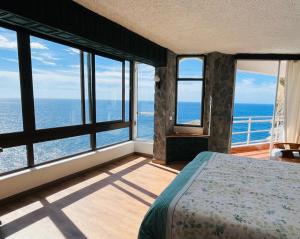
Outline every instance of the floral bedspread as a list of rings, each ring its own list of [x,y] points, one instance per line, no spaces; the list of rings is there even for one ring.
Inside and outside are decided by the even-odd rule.
[[[300,164],[285,163],[281,162],[266,160],[256,160],[224,154],[214,153],[201,169],[195,173],[194,178],[173,199],[169,206],[168,210],[166,230],[166,238],[171,239],[221,239],[272,239],[279,238],[300,239]]]

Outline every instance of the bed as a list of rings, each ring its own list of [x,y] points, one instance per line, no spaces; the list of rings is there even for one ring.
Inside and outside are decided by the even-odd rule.
[[[300,165],[269,160],[259,160],[224,154],[209,152],[203,152],[187,165],[175,179],[162,193],[153,204],[144,218],[139,231],[139,239],[215,239],[219,238],[238,239],[287,238],[300,239]]]

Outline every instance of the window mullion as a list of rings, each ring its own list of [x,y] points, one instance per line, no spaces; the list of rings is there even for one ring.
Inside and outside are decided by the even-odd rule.
[[[81,97],[81,105],[82,123],[85,124],[86,124],[86,117],[85,100],[85,80],[84,63],[84,56],[83,51],[80,51],[80,83]]]
[[[89,99],[90,103],[90,109],[91,117],[93,128],[97,127],[96,126],[96,86],[95,79],[96,81],[95,73],[96,75],[95,66],[95,55],[90,53],[88,66],[89,68],[89,88],[90,95]],[[92,150],[96,150],[96,134],[94,131],[91,135],[91,144]]]
[[[122,64],[122,121],[125,122],[125,61],[123,61]]]
[[[17,32],[18,51],[19,61],[20,80],[21,90],[22,108],[23,122],[24,132],[29,139],[30,139],[30,143],[26,144],[27,150],[27,158],[29,167],[33,167],[34,165],[33,138],[34,133],[35,129],[35,124],[34,101],[33,90],[32,75],[31,56],[30,43],[30,39],[29,34],[22,32]]]
[[[201,115],[201,120],[200,124],[202,128],[203,126],[203,122],[204,112],[204,108],[205,92],[205,82],[206,81],[202,80],[202,92],[201,107],[201,113],[200,111]]]
[[[130,130],[130,140],[132,140],[134,139],[134,135],[135,127],[136,127],[134,123],[135,123],[135,113],[134,108],[135,100],[134,94],[137,94],[137,92],[135,92],[134,83],[134,62],[132,61],[130,61],[130,65],[129,69],[130,73],[129,74],[129,112]]]

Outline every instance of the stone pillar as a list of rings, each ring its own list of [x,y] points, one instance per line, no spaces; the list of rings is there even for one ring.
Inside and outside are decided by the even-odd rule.
[[[154,106],[155,110],[154,119],[154,150],[153,155],[154,159],[159,160],[166,161],[166,135],[172,133],[175,122],[175,104],[176,82],[176,54],[168,50],[167,57],[167,63],[166,67],[158,67],[155,69],[155,73],[160,79],[160,83],[155,85],[155,102]]]
[[[210,134],[209,141],[209,150],[218,152],[227,153],[229,152],[231,141],[231,131],[233,111],[234,84],[235,74],[235,61],[234,56],[215,52],[207,55],[206,62],[206,73],[205,77],[206,83],[206,87],[204,121],[204,133]]]

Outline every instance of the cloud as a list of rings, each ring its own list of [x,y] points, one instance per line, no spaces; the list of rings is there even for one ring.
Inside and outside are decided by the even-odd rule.
[[[55,89],[56,84],[57,85],[66,83],[69,87],[72,87],[71,83],[76,83],[77,81],[79,85],[80,83],[80,72],[78,71],[64,71],[56,70],[57,71],[46,70],[33,68],[33,78],[36,83],[44,82],[50,85],[54,84],[53,85]]]
[[[37,98],[61,99],[80,99],[80,73],[75,71],[63,71],[55,70],[57,71],[46,70],[34,68],[33,71],[33,78],[34,96]]]
[[[4,82],[5,81],[15,80],[18,80],[19,78],[19,72],[15,71],[0,71],[0,78],[5,80],[2,81]]]
[[[33,53],[32,51],[32,55],[31,58],[40,62],[47,65],[56,65],[55,61],[60,60],[60,58],[55,57],[49,52],[38,52],[34,51]]]
[[[9,38],[3,35],[0,35],[0,48],[9,49],[17,49],[17,41]],[[30,44],[32,49],[49,49],[46,46],[40,43],[36,42],[31,42],[31,44]]]
[[[101,71],[103,72],[96,71],[96,80],[98,80],[103,83],[105,82],[116,81],[120,81],[122,78],[122,72],[120,71]]]
[[[48,49],[48,47],[38,42],[31,42],[30,46],[31,46],[32,49],[44,49],[42,50],[47,49]]]
[[[19,76],[19,72],[15,71],[0,71],[1,86],[0,89],[0,98],[20,98],[20,87]]]
[[[69,67],[79,69],[80,68],[80,64],[72,64],[74,65],[69,65]]]
[[[2,57],[1,58],[1,59],[7,61],[15,63],[18,63],[18,60],[14,58]]]
[[[75,48],[69,47],[65,49],[65,51],[72,55],[75,55],[80,53],[80,50]]]
[[[34,96],[37,98],[51,98],[72,99],[76,99],[80,98],[80,73],[78,65],[69,65],[61,70],[61,68],[39,68],[38,65],[33,65],[33,70]],[[106,70],[96,72],[96,79],[100,79],[97,84],[97,98],[102,99],[121,98],[121,79],[122,73],[120,68],[107,65],[101,68]],[[143,75],[139,77],[139,100],[153,100],[154,96],[154,83],[153,79],[154,71],[139,71]],[[39,54],[40,52],[33,51],[33,56],[39,61],[44,62],[48,59],[49,60],[48,64],[52,64],[57,58],[52,55]],[[0,71],[0,78],[6,79],[4,80],[12,83],[12,79],[19,79],[18,72]],[[11,87],[6,90],[8,97],[15,87]],[[19,85],[19,80],[15,80],[16,81]],[[127,88],[128,86],[128,80],[127,83]],[[5,97],[1,95],[0,97]],[[73,66],[73,68],[69,67]]]
[[[202,86],[201,82],[193,81],[195,82],[182,82],[179,84],[178,91],[178,100],[181,102],[200,102],[202,98]]]
[[[237,80],[236,84],[235,93],[235,103],[244,103],[265,104],[273,104],[275,100],[276,86],[276,82],[275,80],[263,81],[263,82],[254,78],[243,78],[245,79],[241,79]]]
[[[40,56],[32,56],[32,59],[36,60],[44,64],[49,65],[56,65],[56,63],[51,61],[49,61],[44,58]]]
[[[16,49],[17,47],[17,42],[15,41],[10,41],[9,39],[2,35],[0,35],[0,48],[12,49]]]

